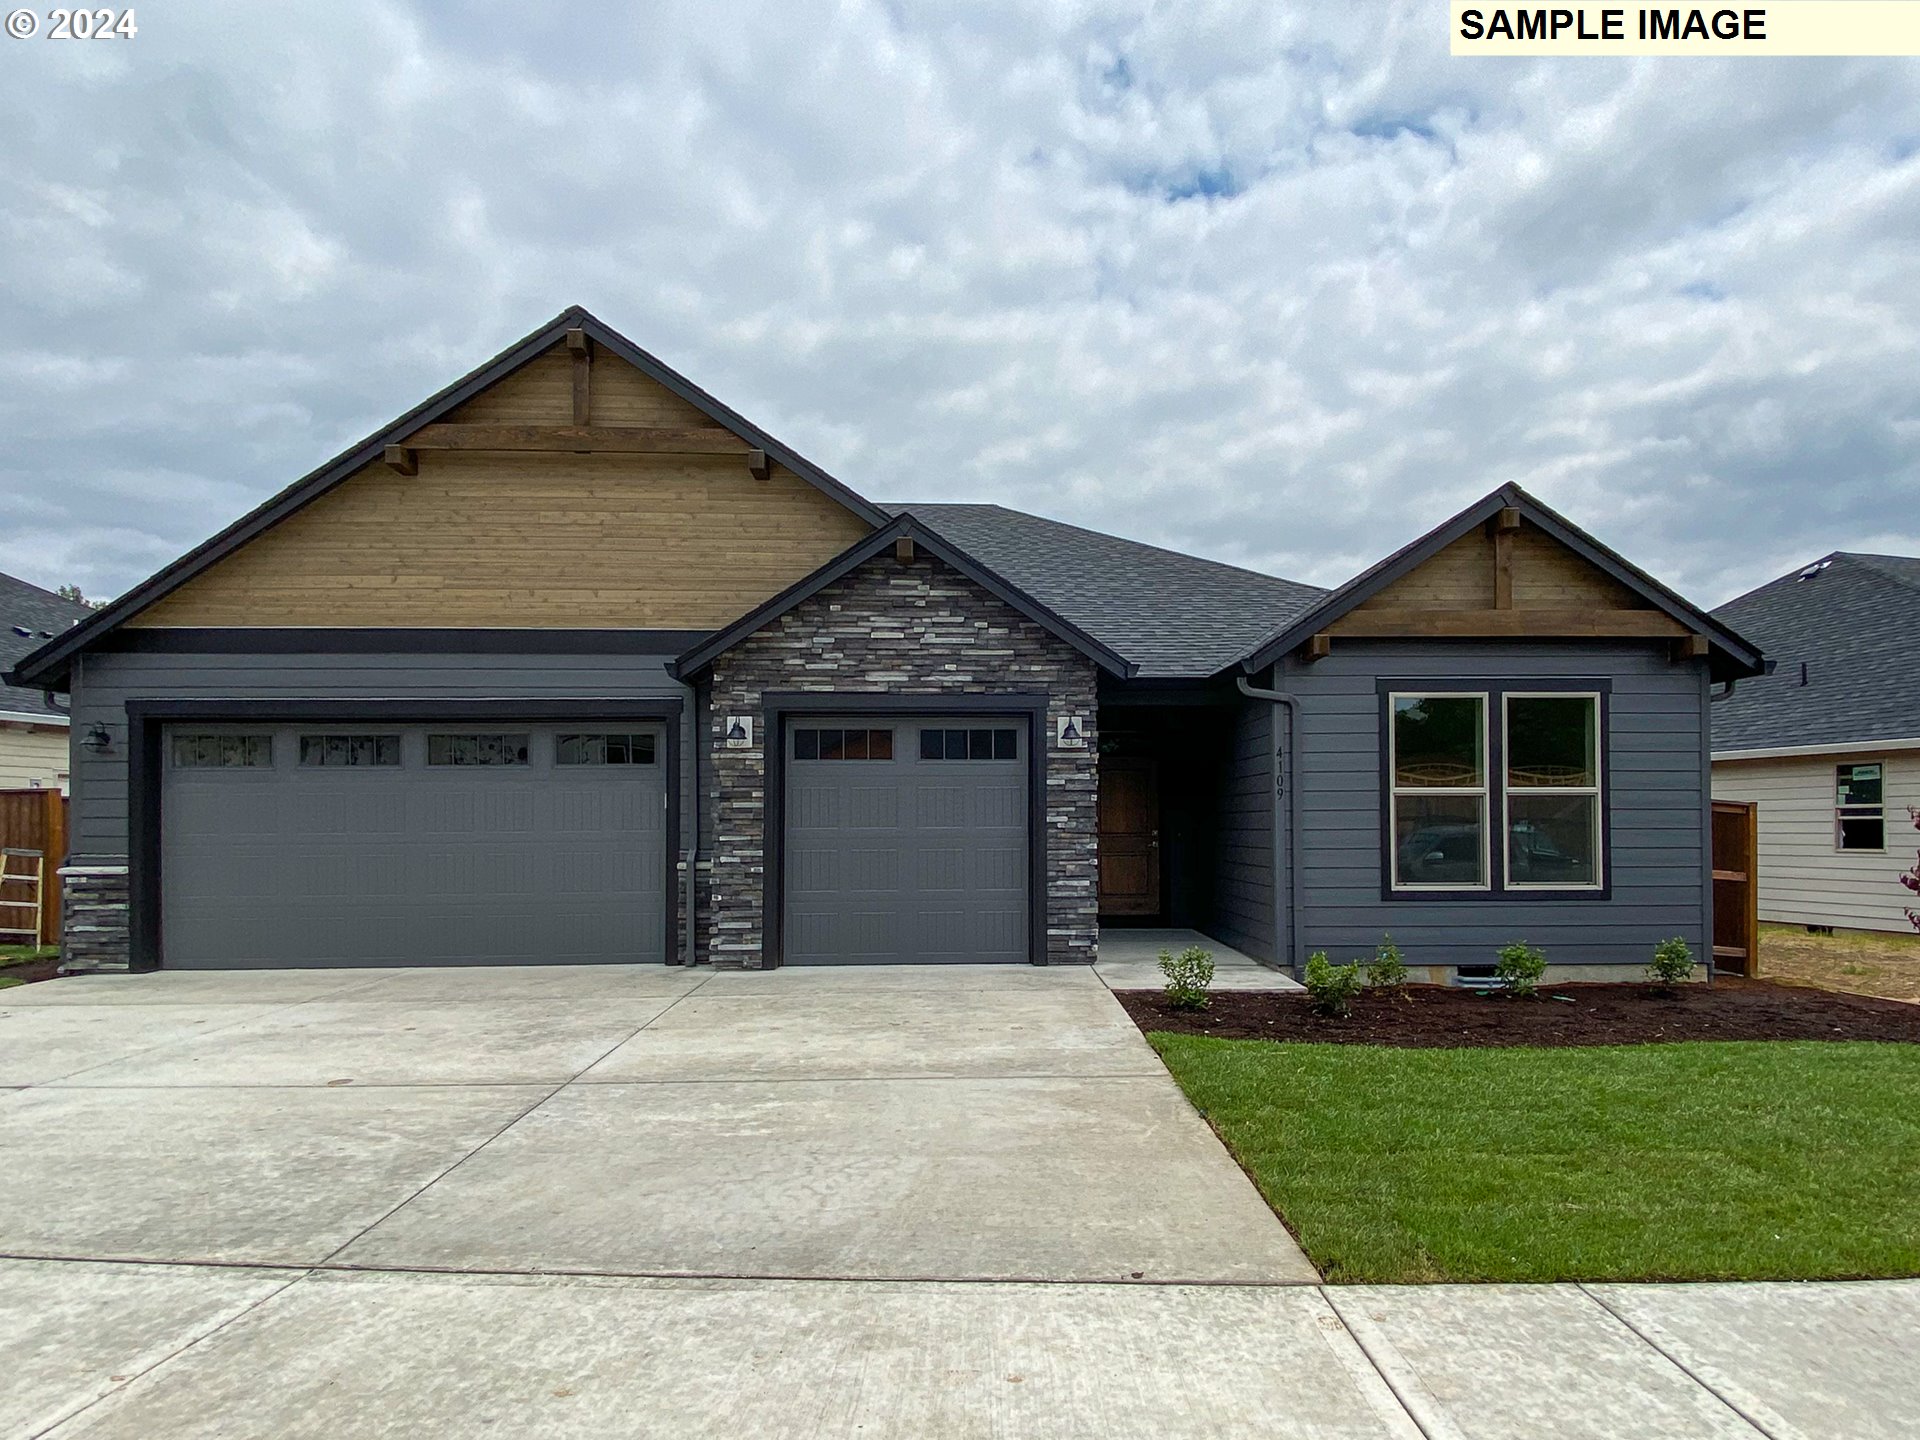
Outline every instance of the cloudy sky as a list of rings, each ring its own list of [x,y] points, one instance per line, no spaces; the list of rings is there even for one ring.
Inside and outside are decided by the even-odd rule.
[[[570,303],[581,303],[874,499],[987,499],[1301,579],[1335,583],[1502,481],[1518,481],[1695,598],[1711,605],[1828,549],[1920,549],[1920,61],[1498,61],[1449,58],[1442,4],[816,4],[205,4],[138,5],[134,40],[0,42],[0,569],[115,594]]]

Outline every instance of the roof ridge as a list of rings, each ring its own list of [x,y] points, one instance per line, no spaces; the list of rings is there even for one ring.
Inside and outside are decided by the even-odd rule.
[[[902,513],[925,510],[990,509],[1079,533],[1239,574],[1323,593],[1326,588],[1267,572],[1100,530],[994,502],[956,501],[927,501],[923,502],[887,502],[883,507]]]

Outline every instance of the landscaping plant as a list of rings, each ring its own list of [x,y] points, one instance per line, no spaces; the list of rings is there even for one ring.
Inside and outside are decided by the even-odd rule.
[[[1400,950],[1392,941],[1390,934],[1384,936],[1373,957],[1366,967],[1367,985],[1371,988],[1390,995],[1398,995],[1408,980],[1408,970]]]
[[[1309,958],[1305,973],[1305,985],[1309,994],[1311,1007],[1316,1013],[1330,1017],[1345,1017],[1351,1013],[1352,1000],[1362,987],[1358,961],[1338,966],[1331,964],[1325,952],[1315,952]]]
[[[1694,968],[1695,962],[1690,948],[1682,938],[1674,937],[1658,943],[1647,971],[1649,980],[1658,988],[1669,989],[1688,980]]]
[[[1209,1002],[1209,989],[1214,973],[1211,953],[1199,947],[1188,947],[1176,957],[1166,950],[1161,951],[1158,958],[1159,967],[1166,979],[1164,990],[1170,1004],[1175,1010],[1194,1011],[1205,1009]]]
[[[1501,981],[1504,993],[1511,998],[1534,998],[1547,964],[1544,951],[1517,941],[1500,948],[1495,970],[1496,977]]]

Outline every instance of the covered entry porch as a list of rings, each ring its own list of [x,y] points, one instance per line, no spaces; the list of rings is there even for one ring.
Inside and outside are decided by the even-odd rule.
[[[1101,966],[1140,967],[1138,984],[1157,985],[1157,951],[1197,944],[1212,951],[1223,985],[1230,972],[1284,974],[1287,960],[1277,902],[1276,756],[1272,707],[1217,681],[1179,685],[1103,684],[1098,729],[1098,909]]]

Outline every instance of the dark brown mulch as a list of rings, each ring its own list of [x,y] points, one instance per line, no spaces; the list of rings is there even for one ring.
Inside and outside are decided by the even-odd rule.
[[[1347,1019],[1316,1016],[1301,993],[1215,992],[1205,1012],[1174,1012],[1159,991],[1124,991],[1117,996],[1140,1028],[1241,1039],[1368,1044],[1412,1048],[1611,1045],[1699,1040],[1862,1040],[1920,1042],[1920,1004],[1725,977],[1659,996],[1638,985],[1576,984],[1545,988],[1537,1000],[1517,1000],[1443,987],[1411,986],[1399,997],[1362,996]]]
[[[0,979],[29,983],[55,978],[61,961],[59,955],[47,958],[4,965],[0,965]]]

